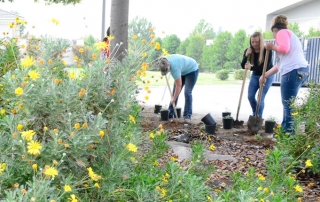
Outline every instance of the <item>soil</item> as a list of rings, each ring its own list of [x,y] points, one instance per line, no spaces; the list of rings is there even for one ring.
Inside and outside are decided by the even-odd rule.
[[[190,123],[186,122],[182,119],[172,119],[168,121],[160,121],[160,114],[154,114],[154,110],[153,107],[144,106],[143,110],[140,115],[142,119],[142,127],[145,132],[153,130],[161,124],[163,125],[164,130],[168,132],[168,140],[175,141],[177,136],[185,134],[184,124],[188,124],[188,139],[187,143],[192,144],[192,142],[196,140],[205,145],[207,150],[211,150],[208,148],[213,144],[216,148],[213,154],[228,155],[234,157],[237,161],[225,161],[217,160],[211,161],[205,160],[207,165],[214,165],[214,172],[208,181],[208,185],[214,190],[220,190],[227,189],[232,184],[232,180],[230,176],[231,172],[239,171],[243,173],[247,172],[250,167],[255,167],[262,175],[267,175],[265,157],[267,149],[272,149],[275,144],[272,134],[268,134],[264,132],[264,126],[258,131],[258,135],[255,133],[248,130],[246,124],[241,125],[236,128],[230,129],[223,129],[222,124],[222,118],[218,118],[214,117],[217,124],[215,134],[212,135],[205,132],[205,126],[200,120],[207,114],[194,114]],[[304,192],[303,201],[320,201],[320,179],[318,176],[317,178],[305,175],[297,177],[304,188]],[[164,162],[168,161],[171,156],[177,157],[170,148],[167,153],[162,161]],[[184,162],[179,163],[184,164]]]

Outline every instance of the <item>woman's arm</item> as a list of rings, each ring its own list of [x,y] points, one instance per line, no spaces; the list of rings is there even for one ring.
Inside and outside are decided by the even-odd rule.
[[[180,77],[176,80],[175,81],[175,91],[173,97],[171,101],[171,102],[174,106],[176,100],[178,97],[180,93],[182,85],[182,78]]]

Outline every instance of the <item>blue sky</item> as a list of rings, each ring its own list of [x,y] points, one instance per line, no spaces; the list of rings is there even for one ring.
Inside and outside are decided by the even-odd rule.
[[[156,34],[161,37],[172,34],[177,34],[180,39],[185,39],[198,23],[202,19],[204,19],[213,26],[216,31],[221,27],[224,30],[234,32],[240,29],[244,29],[248,32],[252,32],[259,28],[264,29],[267,14],[280,8],[300,0],[202,0],[130,0],[129,21],[137,16],[147,18],[156,28]],[[82,0],[81,4],[73,6],[54,5],[46,6],[42,0],[38,3],[34,3],[33,0],[14,0],[14,3],[1,3],[1,9],[9,12],[13,11],[17,12],[28,21],[28,31],[33,34],[38,35],[48,34],[53,36],[74,39],[91,34],[97,38],[101,38],[102,10],[102,0]],[[106,27],[109,27],[110,17],[111,0],[106,0]],[[56,26],[49,22],[53,17],[60,21],[60,25]],[[161,33],[165,30],[165,34]],[[30,27],[35,26],[35,28]]]

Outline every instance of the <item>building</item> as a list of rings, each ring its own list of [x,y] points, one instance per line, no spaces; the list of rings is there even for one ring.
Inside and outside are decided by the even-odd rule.
[[[304,33],[308,33],[310,27],[320,30],[320,0],[302,0],[293,4],[292,4],[280,9],[268,14],[266,18],[266,25],[265,30],[270,32],[272,18],[276,16],[276,15],[283,14],[288,18],[289,23],[293,24],[294,23],[298,23],[299,25],[300,30],[304,32]]]
[[[0,34],[9,32],[8,33],[8,35],[11,37],[19,37],[20,35],[20,27],[21,25],[16,26],[14,29],[10,29],[9,26],[10,23],[15,22],[16,17],[23,20],[24,19],[23,17],[16,14],[5,11],[0,9]]]

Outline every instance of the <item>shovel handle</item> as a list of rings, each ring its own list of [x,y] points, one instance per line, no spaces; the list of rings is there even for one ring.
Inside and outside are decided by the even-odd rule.
[[[255,116],[257,116],[259,111],[261,100],[263,88],[263,86],[262,84],[259,88],[258,101],[256,108],[256,111]],[[262,76],[262,80],[266,79],[265,78],[266,67],[268,62],[269,54],[269,50],[266,50],[266,54],[265,56],[263,69]]]
[[[243,92],[244,88],[247,75],[247,71],[249,70],[245,69],[245,72],[243,78],[242,86],[239,100],[237,111],[236,120],[238,120],[239,113],[242,99]],[[250,56],[252,55],[248,55],[247,59],[247,63],[250,62]]]
[[[168,80],[167,76],[165,76],[167,85],[168,87],[171,98],[172,101],[173,98],[172,93]],[[173,107],[176,118],[178,119],[176,108],[174,103],[171,103]]]

